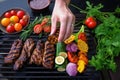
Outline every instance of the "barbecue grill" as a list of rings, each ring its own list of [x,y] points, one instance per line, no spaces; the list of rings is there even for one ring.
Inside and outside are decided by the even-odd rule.
[[[71,77],[65,72],[59,72],[55,69],[49,70],[51,69],[47,69],[42,66],[33,65],[33,64],[31,65],[27,63],[23,66],[23,68],[18,71],[14,71],[13,68],[13,64],[9,65],[10,64],[4,64],[4,58],[8,53],[14,40],[19,38],[20,33],[19,33],[15,35],[6,34],[1,31],[0,32],[0,74],[3,74],[1,75],[0,76],[0,80],[8,79],[9,80],[31,80],[35,79],[34,80],[46,79],[63,80],[103,80],[102,76],[101,71],[96,71],[94,67],[91,67],[89,64],[86,69],[83,74],[78,73],[77,76],[73,77]],[[92,56],[95,55],[96,51],[96,45],[95,40],[93,36],[93,35],[89,29],[85,29],[85,31],[87,34],[88,44],[89,46],[88,59],[91,59]],[[16,6],[25,8],[28,12],[30,11],[26,5],[27,1],[25,0],[12,0],[17,2],[16,3],[16,4],[12,3],[14,4],[11,6]],[[76,22],[81,20],[85,19],[85,15],[81,14],[77,15],[76,13]],[[30,37],[34,39],[35,41],[39,41],[37,40],[39,39],[37,35],[33,34]],[[75,26],[74,32],[78,32],[78,31],[80,28],[80,26]],[[33,21],[35,17],[36,16],[34,16],[30,14],[31,16],[30,22],[31,21]],[[45,40],[47,36],[46,34],[42,34],[44,35],[41,39]],[[6,3],[1,4],[1,6],[6,4],[6,6],[9,1]],[[5,6],[6,9],[10,7],[9,4],[6,8]],[[20,4],[18,3],[21,3],[19,2],[23,2]],[[18,4],[17,3],[19,4],[20,5],[16,5]],[[25,6],[20,6],[23,5]],[[5,9],[0,9],[3,10]]]
[[[10,64],[4,64],[4,55],[5,57],[8,53],[14,40],[19,38],[20,33],[15,35],[12,35],[6,34],[0,31],[0,73],[4,76],[0,76],[1,79],[0,80],[4,78],[7,78],[11,80],[15,80],[16,78],[16,80],[21,79],[28,80],[37,79],[35,80],[40,79],[57,79],[64,80],[62,79],[69,80],[74,80],[72,79],[77,80],[100,80],[102,76],[101,77],[101,73],[100,71],[96,71],[95,68],[92,67],[88,65],[84,73],[80,74],[81,73],[76,74],[78,75],[74,77],[67,76],[69,75],[65,72],[59,72],[55,69],[50,70],[45,68],[41,66],[31,65],[27,63],[26,63],[22,69],[18,71],[14,71],[13,68],[13,64],[9,65]],[[88,56],[89,60],[93,54],[94,55],[96,52],[96,44],[91,32],[89,31],[91,30],[85,29],[85,31],[87,34],[89,49]],[[76,15],[76,21],[78,21],[83,19],[85,15]],[[32,34],[30,37],[33,38],[36,42],[39,39],[37,35]],[[77,32],[80,28],[81,27],[76,26],[74,32]],[[43,37],[40,39],[46,39],[47,35],[44,35],[43,33]],[[34,18],[31,17],[31,22]]]

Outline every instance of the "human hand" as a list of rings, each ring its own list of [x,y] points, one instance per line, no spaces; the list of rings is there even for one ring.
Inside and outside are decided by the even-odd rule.
[[[52,15],[51,22],[52,20],[51,34],[51,35],[55,33],[57,26],[58,21],[60,24],[60,30],[58,40],[58,42],[62,42],[63,41],[69,37],[73,31],[74,27],[73,25],[75,22],[75,17],[71,11],[68,7],[65,1],[67,0],[56,0]]]

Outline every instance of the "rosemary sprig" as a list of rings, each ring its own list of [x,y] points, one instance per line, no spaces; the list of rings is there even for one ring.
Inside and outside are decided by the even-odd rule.
[[[29,37],[32,33],[33,31],[33,28],[34,26],[42,21],[43,17],[41,16],[42,17],[37,17],[33,20],[35,21],[30,22],[26,30],[23,30],[20,36],[20,37],[24,42],[28,36]]]

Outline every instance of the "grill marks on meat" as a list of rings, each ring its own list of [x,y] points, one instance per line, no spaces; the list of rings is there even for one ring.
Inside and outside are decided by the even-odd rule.
[[[30,60],[29,64],[30,63],[31,64],[35,63],[33,64],[40,65],[44,65],[42,66],[48,69],[52,69],[54,65],[55,51],[55,49],[54,44],[53,44],[48,41],[45,42],[45,43],[40,40],[37,42],[35,49],[34,50],[35,43],[33,39],[31,38],[30,38],[28,39],[24,42],[24,45],[22,41],[22,40],[19,39],[15,40],[11,47],[11,48],[8,55],[4,58],[4,62],[7,63],[15,63],[13,69],[16,70],[21,69],[25,62],[26,62]]]
[[[35,44],[33,40],[33,39],[30,38],[25,41],[25,42],[20,56],[17,60],[14,65],[14,70],[17,70],[22,67],[25,62],[29,59],[33,50]]]
[[[21,50],[23,46],[22,40],[18,39],[14,41],[8,54],[4,59],[5,64],[6,63],[10,63],[9,64],[16,62],[15,61],[19,56],[21,52]]]
[[[48,69],[52,69],[54,65],[55,51],[54,45],[52,44],[48,41],[46,41],[45,44],[44,53],[43,58],[43,62],[42,63],[44,67]]]
[[[33,64],[40,65],[42,64],[43,55],[44,49],[44,45],[40,39],[37,43],[36,48],[34,50],[30,60],[30,64],[35,63]]]

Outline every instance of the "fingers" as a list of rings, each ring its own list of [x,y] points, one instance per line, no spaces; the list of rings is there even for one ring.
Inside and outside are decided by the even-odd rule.
[[[67,27],[66,28],[67,24],[66,25],[67,21],[67,16],[62,16],[62,18],[60,20],[60,30],[58,40],[58,42],[62,42],[65,36]]]
[[[51,19],[52,23],[51,27],[51,31],[50,35],[53,35],[55,33],[57,24],[57,19],[55,18],[53,18]]]
[[[64,38],[64,40],[68,38],[72,33],[74,28],[75,18],[73,15],[70,15],[68,19],[68,22],[66,32]]]

